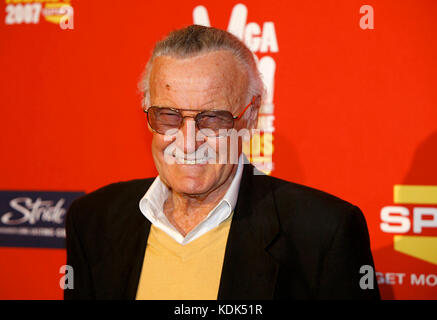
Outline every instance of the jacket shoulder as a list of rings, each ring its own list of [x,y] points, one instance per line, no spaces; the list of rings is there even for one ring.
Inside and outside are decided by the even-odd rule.
[[[101,222],[108,220],[118,219],[133,211],[138,208],[139,202],[155,178],[149,178],[147,179],[139,179],[114,183],[107,185],[80,197],[72,203],[67,213],[67,221],[71,219],[78,220],[77,224],[97,220]],[[126,214],[120,214],[123,210]]]
[[[260,183],[265,184],[270,184],[278,218],[283,232],[292,236],[305,237],[323,242],[327,239],[331,239],[341,225],[357,225],[361,228],[367,228],[364,216],[360,209],[349,202],[329,193],[307,186],[268,176],[259,176]]]
[[[325,215],[327,211],[334,215],[339,212],[349,211],[356,208],[356,206],[347,201],[342,199],[339,197],[324,191],[297,183],[287,181],[279,178],[268,176],[259,176],[266,181],[261,182],[270,184],[276,203],[278,203],[280,208],[296,208],[305,209],[306,213],[307,214]]]
[[[138,179],[126,181],[117,182],[106,185],[95,190],[80,197],[74,201],[75,204],[80,206],[85,205],[102,205],[109,202],[113,205],[115,201],[116,202],[122,201],[127,198],[131,198],[137,196],[142,192],[146,192],[149,187],[152,183],[155,178],[149,178],[145,179]]]
[[[272,245],[270,251],[280,263],[289,268],[293,268],[293,280],[299,288],[299,294],[304,293],[314,298],[325,299],[379,299],[379,290],[362,291],[359,285],[361,276],[359,272],[361,266],[366,265],[374,266],[373,260],[370,248],[370,241],[366,222],[363,214],[359,208],[352,204],[329,193],[306,186],[271,177],[264,177],[264,183],[270,183],[275,205],[275,210],[279,223],[279,234]],[[285,284],[288,280],[288,275],[282,278]]]

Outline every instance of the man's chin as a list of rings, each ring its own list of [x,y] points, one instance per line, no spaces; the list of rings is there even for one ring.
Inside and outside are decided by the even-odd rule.
[[[185,184],[184,181],[178,181],[178,182],[170,186],[175,193],[186,195],[196,197],[196,196],[200,197],[204,195],[208,194],[209,189],[207,186],[203,185],[190,184],[188,180]]]

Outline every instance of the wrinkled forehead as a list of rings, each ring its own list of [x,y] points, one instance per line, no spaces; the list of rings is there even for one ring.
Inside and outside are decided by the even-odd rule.
[[[187,107],[187,105],[195,106],[198,104],[204,104],[211,100],[217,103],[224,103],[224,99],[227,103],[236,104],[243,103],[247,96],[248,84],[248,78],[247,71],[237,59],[228,51],[222,50],[184,58],[169,56],[159,56],[154,59],[150,79],[150,91],[152,102],[156,103],[160,100],[171,100],[171,102]]]

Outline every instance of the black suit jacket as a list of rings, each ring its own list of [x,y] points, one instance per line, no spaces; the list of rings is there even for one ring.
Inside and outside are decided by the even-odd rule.
[[[364,216],[358,208],[329,194],[307,187],[264,175],[253,175],[253,165],[245,165],[227,243],[218,295],[218,299],[380,299],[376,279],[373,289],[360,289],[360,268],[364,265],[374,266],[370,246],[368,232]],[[112,184],[84,196],[73,202],[67,214],[66,226],[67,238],[67,264],[74,268],[74,289],[65,289],[64,294],[65,299],[135,299],[151,223],[140,212],[139,202],[154,179],[145,179]]]

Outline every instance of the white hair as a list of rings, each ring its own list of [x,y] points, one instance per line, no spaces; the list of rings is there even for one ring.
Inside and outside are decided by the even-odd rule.
[[[229,50],[244,67],[248,74],[249,82],[247,96],[247,103],[251,100],[253,96],[260,96],[262,101],[265,93],[265,87],[257,67],[256,58],[252,52],[245,46],[245,44],[232,34],[216,28],[197,25],[192,25],[172,32],[162,40],[157,43],[143,73],[139,86],[140,91],[143,93],[143,107],[150,107],[150,76],[153,62],[155,57],[164,56],[171,56],[180,58],[193,57],[205,53],[222,50]]]

